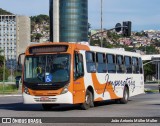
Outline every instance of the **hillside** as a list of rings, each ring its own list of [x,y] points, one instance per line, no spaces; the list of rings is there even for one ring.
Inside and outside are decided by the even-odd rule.
[[[1,7],[0,10],[0,15],[13,15],[13,13],[7,11],[2,9]]]
[[[31,41],[34,42],[47,41],[49,38],[49,17],[48,15],[44,15],[40,14],[41,15],[35,16],[30,17],[31,21]]]

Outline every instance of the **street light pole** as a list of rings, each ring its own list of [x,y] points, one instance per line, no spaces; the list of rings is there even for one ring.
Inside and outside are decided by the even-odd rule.
[[[102,33],[103,27],[103,0],[101,0],[101,48],[103,45],[103,31]]]

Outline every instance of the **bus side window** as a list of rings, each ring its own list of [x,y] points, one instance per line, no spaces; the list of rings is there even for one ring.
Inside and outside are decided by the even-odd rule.
[[[139,62],[138,64],[138,58],[134,57],[132,59],[133,72],[134,73],[139,73],[139,64],[138,66]]]
[[[143,65],[142,60],[143,59],[139,58],[139,65],[141,75],[143,72]]]
[[[116,73],[116,67],[115,60],[115,56],[112,54],[108,54],[106,55],[107,61],[108,74],[109,73]]]
[[[100,73],[106,73],[107,71],[106,61],[105,54],[103,53],[96,53],[97,65],[97,72]]]
[[[124,60],[125,58],[125,63],[126,73],[132,73],[132,66],[131,57],[127,56],[125,56]]]
[[[96,71],[96,66],[95,57],[95,53],[93,52],[86,52],[86,60],[87,64],[86,62],[87,66],[87,72],[90,73],[95,73]]]
[[[125,69],[124,68],[124,62],[123,64],[124,60],[123,62],[123,56],[121,55],[117,55],[116,58],[117,63],[116,67],[117,69],[117,73],[124,73]]]
[[[83,58],[82,54],[76,53],[75,52],[74,59],[74,79],[77,79],[83,76],[84,74],[83,60]]]

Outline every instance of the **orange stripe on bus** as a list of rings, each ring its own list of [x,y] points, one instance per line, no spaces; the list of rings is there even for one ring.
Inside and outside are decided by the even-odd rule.
[[[112,88],[112,84],[109,83],[105,84],[107,83],[101,84],[98,80],[96,74],[97,73],[93,73],[91,74],[92,76],[93,83],[95,90],[99,89],[101,89],[97,91],[97,94],[102,94],[103,96],[104,88],[105,88],[105,92],[107,92],[108,91],[110,95],[111,99],[115,99],[119,98],[115,93],[113,87]],[[106,86],[106,88],[104,87]]]
[[[99,97],[94,100],[95,101],[102,101],[103,99]]]

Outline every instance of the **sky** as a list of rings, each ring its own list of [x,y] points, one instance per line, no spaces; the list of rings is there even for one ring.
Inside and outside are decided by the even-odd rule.
[[[116,23],[121,23],[124,21],[132,21],[132,29],[133,31],[152,30],[150,29],[156,30],[160,30],[160,0],[103,0],[103,28],[109,29],[115,27]],[[44,14],[49,15],[49,0],[0,0],[0,8],[4,9],[18,15],[35,16],[35,15]],[[100,7],[101,0],[88,0],[89,4],[88,13],[89,18],[88,21],[91,25],[92,29],[96,29],[100,28],[100,23],[101,19],[100,12]]]

